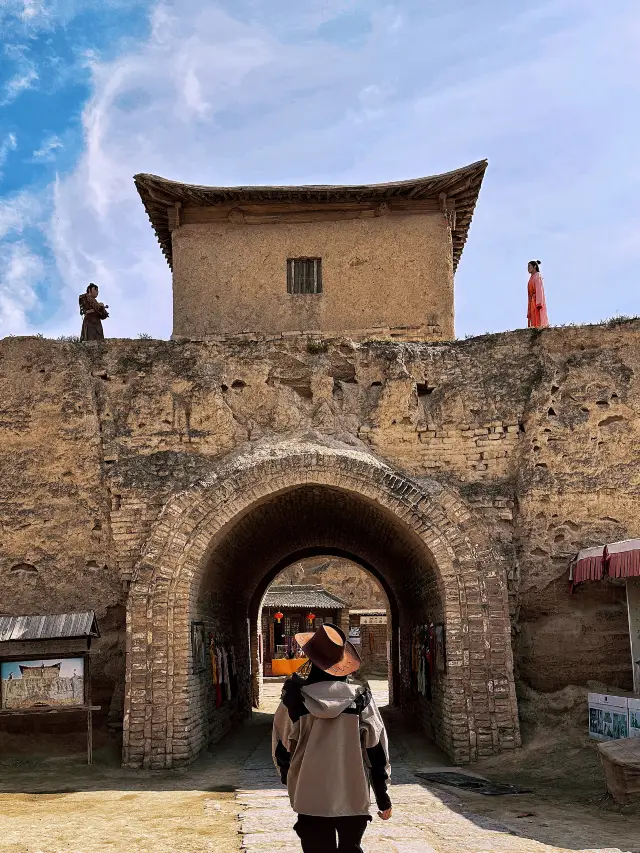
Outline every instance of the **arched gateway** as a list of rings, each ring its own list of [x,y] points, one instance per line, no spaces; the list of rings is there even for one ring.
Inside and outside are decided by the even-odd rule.
[[[486,534],[457,495],[432,480],[415,480],[400,474],[369,454],[346,447],[297,442],[262,448],[234,457],[214,475],[172,498],[166,505],[148,541],[131,583],[127,615],[127,660],[124,735],[124,765],[132,767],[170,768],[192,761],[208,743],[249,711],[258,686],[257,627],[261,596],[277,571],[304,554],[332,552],[351,557],[374,573],[382,582],[391,603],[391,651],[394,701],[418,713],[439,744],[459,763],[520,744],[504,566],[491,548]],[[209,672],[194,667],[190,635],[192,621],[204,621],[207,630],[226,636],[236,648],[238,687],[234,700],[217,709]],[[445,624],[446,669],[437,682],[429,702],[411,691],[411,648],[413,627],[432,621]]]

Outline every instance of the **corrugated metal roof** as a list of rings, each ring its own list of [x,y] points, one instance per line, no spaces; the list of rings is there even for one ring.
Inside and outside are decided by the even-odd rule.
[[[323,609],[340,609],[346,607],[346,602],[332,595],[318,585],[285,585],[281,586],[272,586],[267,592],[263,603],[264,607],[291,607]]]
[[[60,614],[17,616],[0,616],[0,642],[35,640],[43,640],[65,638],[77,638],[100,637],[94,611]]]

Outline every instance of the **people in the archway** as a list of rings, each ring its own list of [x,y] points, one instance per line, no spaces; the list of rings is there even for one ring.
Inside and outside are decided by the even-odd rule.
[[[528,271],[530,275],[528,283],[528,328],[541,328],[549,326],[544,289],[543,280],[540,270],[540,260],[536,260],[528,262]]]
[[[386,788],[390,772],[388,742],[385,727],[369,688],[348,682],[348,677],[360,667],[360,656],[341,629],[326,622],[315,631],[296,635],[296,640],[311,663],[311,672],[305,680],[296,674],[285,682],[281,702],[274,719],[272,744],[274,761],[288,790],[292,808],[299,815],[295,827],[304,853],[362,853],[361,841],[370,818],[370,787],[374,788],[379,817],[387,821],[392,815],[392,805]]]
[[[80,313],[83,318],[81,334],[81,341],[97,341],[104,340],[104,333],[102,324],[102,320],[109,317],[107,307],[102,302],[98,302],[99,287],[93,283],[89,283],[85,293],[79,296]]]

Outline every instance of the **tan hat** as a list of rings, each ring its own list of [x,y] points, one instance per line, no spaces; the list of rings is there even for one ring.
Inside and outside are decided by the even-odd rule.
[[[330,675],[345,676],[354,672],[361,666],[361,659],[357,650],[347,639],[343,631],[339,627],[326,622],[313,632],[307,632],[296,634],[295,639],[305,655],[315,665]]]

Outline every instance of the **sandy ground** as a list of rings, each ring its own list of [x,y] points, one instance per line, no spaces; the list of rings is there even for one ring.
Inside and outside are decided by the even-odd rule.
[[[130,851],[162,853],[216,851],[222,853],[241,850],[239,803],[234,790],[245,780],[252,756],[263,750],[280,686],[270,684],[265,709],[186,771],[127,772],[117,767],[117,742],[105,739],[96,751],[96,764],[87,768],[80,751],[64,754],[73,739],[64,739],[54,756],[0,756],[0,852],[5,853],[119,853]],[[640,852],[640,808],[617,807],[607,795],[595,747],[585,738],[559,731],[553,736],[533,738],[520,751],[476,764],[472,771],[498,781],[505,781],[532,788],[532,793],[515,797],[488,797],[430,785],[431,794],[441,798],[452,821],[461,815],[498,821],[509,829],[499,844],[484,852],[522,850],[522,838],[531,840],[530,850]],[[394,752],[410,770],[449,766],[446,758],[395,712],[387,714]],[[438,853],[464,853],[472,849],[463,840],[436,848]],[[380,705],[385,702],[385,683],[372,684]],[[426,853],[427,848],[407,841],[398,849]],[[509,833],[515,835],[510,848]]]

